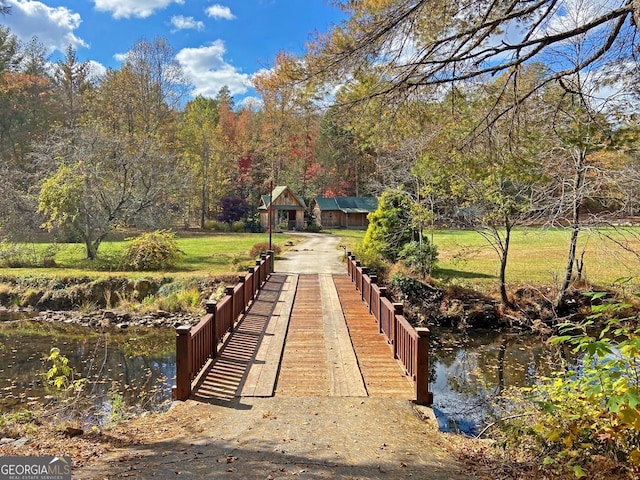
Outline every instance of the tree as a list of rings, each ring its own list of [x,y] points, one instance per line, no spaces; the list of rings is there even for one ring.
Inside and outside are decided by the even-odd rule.
[[[204,229],[206,216],[209,208],[210,174],[212,158],[215,148],[214,137],[217,126],[219,122],[218,105],[215,100],[205,98],[200,95],[185,105],[180,131],[180,136],[183,147],[183,156],[186,162],[192,169],[194,181],[199,185],[200,211],[199,219],[200,227]]]
[[[367,252],[390,262],[396,261],[403,246],[413,239],[412,219],[410,215],[411,203],[407,194],[400,190],[388,190],[383,193],[379,199],[377,210],[369,214],[369,224],[363,242],[363,249]]]
[[[45,62],[43,50],[36,38],[22,50],[17,38],[8,29],[0,25],[0,172],[4,181],[0,182],[0,226],[10,233],[15,234],[23,232],[25,228],[33,226],[34,212],[35,208],[31,189],[39,183],[43,168],[31,164],[29,157],[31,150],[31,142],[37,142],[45,136],[53,123],[57,120],[50,79],[46,74],[44,66]]]
[[[65,125],[71,127],[75,126],[80,116],[86,112],[84,104],[87,96],[91,91],[94,85],[90,77],[91,71],[89,62],[80,62],[77,57],[77,52],[70,44],[66,49],[64,58],[55,64],[53,77],[60,101]]]
[[[102,242],[116,226],[142,224],[146,226],[156,226],[171,214],[173,207],[171,194],[175,186],[177,163],[172,155],[162,151],[161,145],[151,139],[137,144],[135,149],[130,149],[126,138],[116,137],[96,124],[76,128],[73,132],[61,132],[37,146],[34,156],[38,161],[58,165],[54,173],[43,181],[38,198],[38,209],[47,219],[44,225],[50,230],[57,228],[65,229],[81,239],[85,245],[87,258],[94,260]]]
[[[517,83],[518,67],[532,62],[547,63],[550,67],[547,75],[524,92],[523,99],[545,85],[587,69],[623,69],[627,61],[635,64],[634,55],[638,39],[635,30],[640,21],[640,0],[618,0],[603,2],[580,0],[514,0],[510,1],[478,0],[365,0],[356,2],[345,0],[337,3],[350,17],[326,36],[318,36],[306,57],[306,78],[318,83],[318,77],[328,80],[355,78],[362,72],[375,71],[378,81],[362,98],[405,96],[410,93],[424,95],[430,92],[428,87],[482,81],[486,76],[506,72]],[[579,64],[565,63],[557,54],[563,51],[568,41],[588,38],[583,44],[589,46]],[[571,24],[564,20],[573,16]]]
[[[320,118],[314,108],[314,92],[306,86],[300,87],[289,83],[289,73],[297,68],[296,61],[290,56],[280,53],[277,57],[274,67],[269,71],[256,75],[253,80],[254,87],[263,99],[260,152],[271,165],[271,176],[275,184],[286,184],[298,192],[304,197],[310,196],[311,192],[307,191],[310,182],[317,173],[314,160],[315,143],[318,137]]]
[[[245,218],[250,208],[248,203],[244,198],[234,197],[223,197],[221,200],[221,212],[217,220],[230,223],[241,220]]]

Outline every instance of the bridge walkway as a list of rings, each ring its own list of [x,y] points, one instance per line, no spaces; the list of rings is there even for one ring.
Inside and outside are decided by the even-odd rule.
[[[231,402],[234,398],[251,397],[379,397],[411,400],[415,398],[414,387],[401,366],[393,357],[393,352],[384,335],[379,333],[378,325],[355,289],[348,276],[328,273],[314,274],[273,273],[237,327],[225,342],[217,357],[201,375],[194,389],[193,398],[204,401]]]

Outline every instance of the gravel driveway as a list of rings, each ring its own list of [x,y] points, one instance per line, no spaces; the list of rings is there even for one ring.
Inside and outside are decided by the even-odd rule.
[[[339,237],[327,234],[305,233],[295,233],[295,235],[302,237],[303,241],[290,249],[282,253],[282,257],[275,260],[275,271],[282,273],[315,274],[323,273],[338,274],[347,274],[346,264],[340,260],[344,254],[344,250],[339,247]]]

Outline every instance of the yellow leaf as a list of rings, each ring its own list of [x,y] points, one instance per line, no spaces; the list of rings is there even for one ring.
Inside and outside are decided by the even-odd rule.
[[[561,432],[557,430],[553,430],[555,431],[551,431],[547,437],[547,440],[551,442],[555,442],[559,440],[561,436]]]

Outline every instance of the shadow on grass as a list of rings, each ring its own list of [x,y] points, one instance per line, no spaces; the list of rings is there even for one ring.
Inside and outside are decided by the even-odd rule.
[[[484,273],[476,272],[463,271],[451,269],[443,268],[438,268],[435,273],[436,278],[449,279],[457,278],[472,279],[490,279],[497,278],[496,275],[492,275]]]

